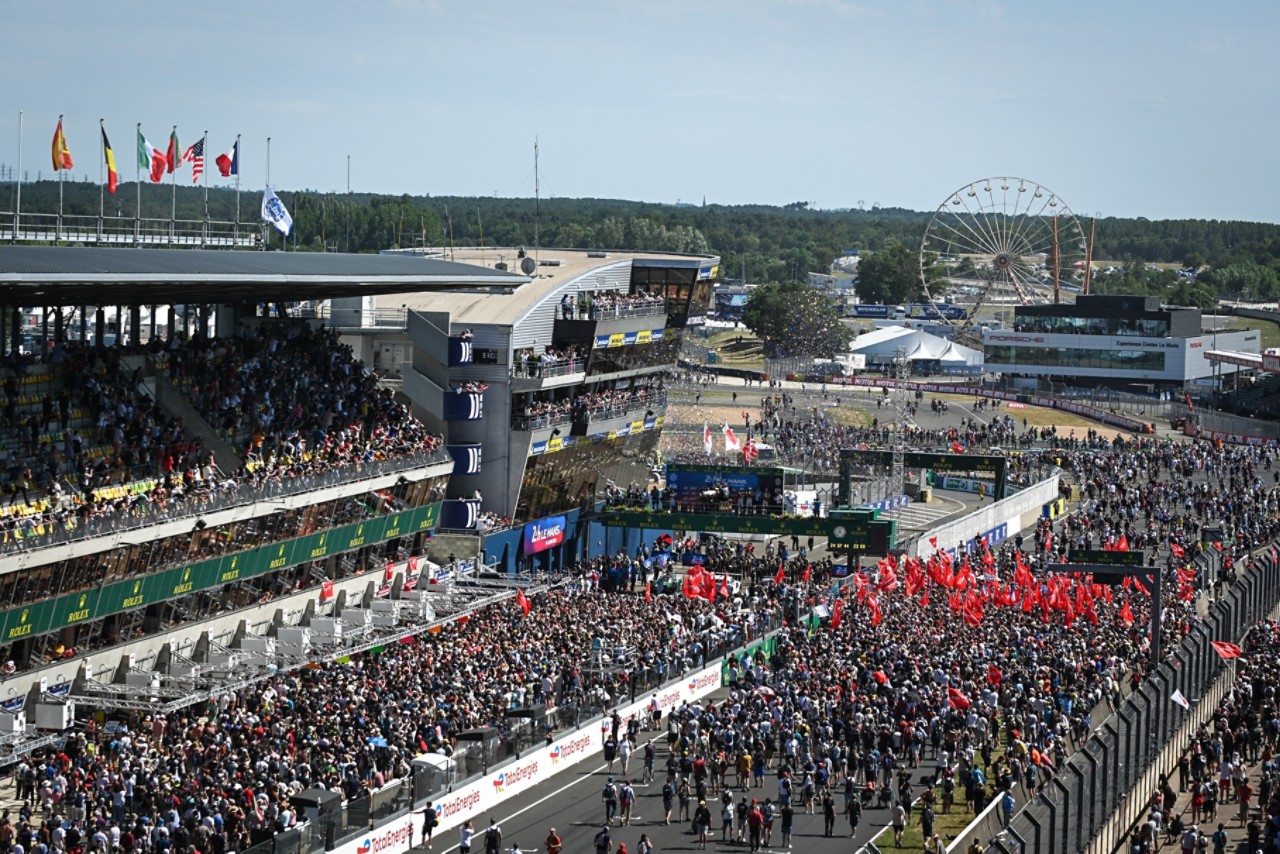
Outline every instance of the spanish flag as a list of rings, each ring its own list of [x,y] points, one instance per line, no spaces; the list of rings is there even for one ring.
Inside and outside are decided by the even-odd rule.
[[[112,194],[116,193],[118,186],[118,173],[113,151],[107,135],[104,128],[100,128],[102,135],[102,141],[107,172],[107,189]]]
[[[54,171],[70,170],[75,166],[64,135],[62,123],[62,117],[60,115],[52,144],[52,159]]]

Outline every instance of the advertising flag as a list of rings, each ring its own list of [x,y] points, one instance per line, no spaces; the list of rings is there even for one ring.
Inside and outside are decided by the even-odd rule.
[[[264,193],[261,211],[262,220],[271,224],[286,236],[290,233],[293,223],[293,219],[281,201],[271,188],[267,187]]]

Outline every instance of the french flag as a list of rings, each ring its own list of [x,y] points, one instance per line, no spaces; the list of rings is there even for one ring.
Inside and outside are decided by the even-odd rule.
[[[230,150],[217,156],[215,160],[221,175],[225,177],[239,176],[239,139],[237,139]]]

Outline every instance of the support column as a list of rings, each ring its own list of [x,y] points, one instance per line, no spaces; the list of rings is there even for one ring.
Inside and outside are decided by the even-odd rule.
[[[82,344],[87,342],[88,336],[88,308],[86,304],[79,307],[80,315],[80,340]]]
[[[171,303],[167,308],[167,316],[166,335],[169,342],[173,341],[176,335],[176,312],[174,307]]]
[[[141,345],[141,306],[137,305],[132,305],[129,309],[131,333],[130,340],[131,345],[136,347]]]
[[[54,341],[59,345],[65,344],[65,334],[64,325],[63,308],[60,306],[55,309],[55,318]]]
[[[39,348],[41,359],[43,360],[47,354],[49,337],[49,326],[50,310],[47,305],[42,308],[41,335],[41,342]]]
[[[95,321],[94,340],[95,346],[101,348],[104,340],[105,316],[105,309],[101,306],[97,306],[95,313]]]
[[[157,306],[153,305],[149,306],[150,314],[150,324],[149,341],[155,341],[157,329],[157,321],[156,317],[157,311]]]
[[[199,308],[198,318],[199,317],[201,335],[208,338],[209,314],[209,306],[203,303]]]

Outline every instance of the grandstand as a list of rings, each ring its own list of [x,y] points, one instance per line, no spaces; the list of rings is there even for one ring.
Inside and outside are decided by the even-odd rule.
[[[528,281],[524,276],[428,259],[237,253],[0,247],[0,280],[7,282],[0,326],[0,460],[0,657],[4,674],[3,712],[16,722],[75,716],[74,696],[89,697],[97,708],[156,702],[194,702],[200,686],[253,677],[283,664],[265,650],[292,645],[296,662],[307,661],[310,649],[346,650],[363,637],[428,624],[435,607],[411,591],[443,571],[423,559],[454,464],[435,434],[318,322],[290,317],[289,301],[381,289],[511,291]],[[27,299],[52,308],[55,322],[38,357],[21,351]],[[179,297],[186,304],[208,302],[157,329],[140,323],[140,308]],[[330,628],[283,644],[280,631],[322,618]],[[101,306],[116,305],[122,327],[109,342]],[[332,629],[344,612],[363,627],[343,638]],[[0,762],[22,755],[20,741],[0,748]],[[252,295],[280,302],[224,302]],[[92,293],[97,313],[82,303]]]

